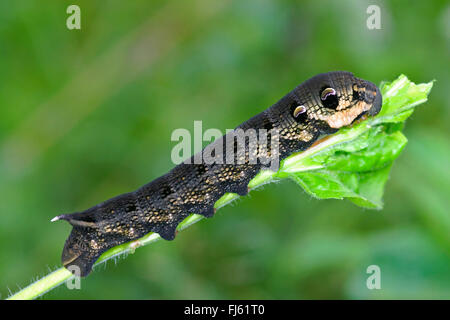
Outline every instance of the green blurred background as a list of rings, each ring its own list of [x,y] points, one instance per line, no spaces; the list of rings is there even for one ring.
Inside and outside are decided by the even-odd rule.
[[[82,290],[68,290],[64,285],[45,295],[45,299],[217,299],[307,299],[450,298],[450,234],[449,193],[450,189],[449,98],[450,8],[448,1],[208,1],[19,1],[0,1],[0,293],[2,298],[60,266],[60,256],[64,242],[71,229],[68,223],[50,223],[50,219],[58,214],[83,210],[116,195],[134,190],[171,169],[171,132],[177,128],[193,129],[193,120],[203,120],[203,128],[232,128],[268,107],[302,81],[320,72],[347,70],[373,82],[390,81],[403,73],[416,83],[437,80],[427,103],[418,107],[404,128],[409,143],[395,164],[385,190],[385,208],[380,211],[364,210],[346,201],[312,199],[291,181],[270,185],[220,210],[214,219],[202,221],[179,234],[174,242],[160,241],[138,250],[133,255],[99,268],[81,283]],[[67,30],[66,9],[70,3],[81,7],[81,30]],[[366,9],[372,3],[381,7],[381,30],[368,30]],[[367,266],[375,264],[381,267],[381,290],[367,290]]]

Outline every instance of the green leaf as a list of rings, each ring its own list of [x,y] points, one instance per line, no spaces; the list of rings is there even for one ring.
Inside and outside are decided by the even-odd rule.
[[[351,172],[339,171],[319,170],[315,171],[294,173],[289,176],[302,187],[306,192],[315,197],[321,199],[329,199],[327,198],[342,199],[347,198],[361,207],[382,209],[382,201],[383,187],[389,176],[390,166],[378,170],[363,172]]]
[[[400,75],[399,78],[391,83],[384,83],[381,88],[383,99],[383,104],[382,109],[375,119],[378,119],[378,122],[403,122],[413,113],[414,107],[428,100],[426,99],[433,85],[433,81],[426,83],[417,85],[412,82],[404,75]]]
[[[305,191],[315,197],[322,199],[332,198],[341,199],[346,198],[363,207],[381,209],[383,189],[384,185],[388,178],[391,165],[394,159],[398,157],[407,142],[405,136],[399,131],[388,133],[386,126],[380,125],[372,128],[357,138],[353,143],[339,145],[308,159],[311,163],[322,164],[323,169],[294,172],[289,173],[289,177],[301,185]]]

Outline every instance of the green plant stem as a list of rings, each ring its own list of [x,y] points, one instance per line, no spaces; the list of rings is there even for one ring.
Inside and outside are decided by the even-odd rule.
[[[370,128],[383,122],[389,122],[393,120],[388,117],[396,116],[406,112],[415,106],[426,101],[427,95],[431,89],[432,83],[426,84],[414,85],[417,90],[417,99],[411,102],[402,102],[400,108],[393,110],[394,103],[389,104],[390,99],[395,99],[397,94],[402,90],[407,90],[411,82],[403,75],[393,82],[391,87],[383,93],[383,108],[378,116],[369,119],[357,124],[350,128],[343,128],[340,131],[303,152],[293,154],[281,162],[279,170],[276,173],[268,170],[261,171],[255,178],[251,180],[248,186],[251,190],[258,188],[265,184],[288,177],[290,173],[295,172],[311,171],[321,169],[322,166],[305,161],[329,149],[345,143],[350,143],[358,137],[368,131]],[[74,278],[71,272],[62,267],[26,287],[8,298],[12,300],[27,299],[34,299],[42,295],[56,287]],[[143,246],[161,239],[159,235],[155,233],[150,233],[139,239],[115,247],[102,254],[95,264],[96,266],[118,256],[133,253],[139,247]],[[177,230],[181,231],[193,224],[203,219],[202,215],[192,214],[179,224]],[[215,208],[218,209],[240,197],[236,194],[227,193],[215,203]]]
[[[282,163],[278,172],[273,172],[268,170],[260,172],[255,178],[250,181],[249,186],[250,189],[255,189],[282,177],[284,172],[290,172],[295,166],[295,171],[308,170],[315,169],[310,167],[304,167],[299,168],[297,165],[302,159],[312,156],[333,145],[350,141],[358,136],[368,130],[369,126],[360,126],[358,130],[354,130],[349,133],[343,134],[335,134],[330,138],[304,152],[295,154],[285,159]],[[74,277],[71,272],[62,267],[37,281],[8,298],[11,300],[34,299],[44,294]],[[137,248],[159,240],[161,239],[159,235],[155,233],[150,233],[145,236],[137,240],[114,247],[103,254],[97,261],[95,265],[96,266],[118,256],[133,253]],[[203,219],[202,215],[192,214],[179,224],[177,230],[181,231],[193,224]],[[218,209],[238,198],[238,194],[227,193],[215,203],[215,208]]]

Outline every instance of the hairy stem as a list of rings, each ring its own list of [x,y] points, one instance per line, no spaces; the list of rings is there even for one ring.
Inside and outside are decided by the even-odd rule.
[[[280,169],[276,172],[266,170],[259,173],[247,186],[251,189],[255,189],[265,184],[288,177],[293,173],[297,173],[322,169],[322,165],[309,160],[326,151],[337,146],[352,144],[355,140],[373,127],[384,123],[403,122],[415,106],[426,101],[428,94],[432,87],[432,83],[416,85],[408,80],[405,75],[401,75],[398,79],[382,88],[383,96],[383,106],[379,115],[357,124],[350,128],[343,128],[335,134],[317,144],[305,151],[291,155],[280,163]],[[74,275],[63,267],[38,280],[8,298],[9,299],[33,299],[38,297],[58,286],[74,279]],[[150,233],[140,239],[117,246],[104,253],[96,262],[96,266],[116,257],[132,253],[138,248],[161,239],[157,233]],[[204,218],[200,215],[192,214],[179,224],[177,230],[181,231]],[[215,208],[218,209],[238,198],[237,194],[227,193],[215,203]]]

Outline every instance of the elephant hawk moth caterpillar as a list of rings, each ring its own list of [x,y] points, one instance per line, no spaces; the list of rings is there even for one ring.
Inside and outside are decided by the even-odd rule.
[[[174,240],[178,224],[191,214],[195,213],[209,218],[215,214],[214,203],[226,193],[236,193],[242,196],[248,194],[248,182],[259,173],[270,156],[277,155],[274,160],[278,163],[293,153],[305,150],[322,136],[334,133],[340,128],[351,124],[362,117],[375,115],[381,110],[382,100],[380,91],[373,83],[356,77],[350,72],[337,71],[319,74],[302,83],[269,108],[236,127],[234,131],[251,129],[270,131],[270,136],[278,138],[277,150],[264,139],[253,139],[254,145],[252,149],[246,145],[242,150],[236,150],[236,141],[234,137],[227,142],[231,132],[202,149],[203,154],[213,146],[232,149],[234,163],[216,161],[212,163],[193,161],[181,163],[166,174],[152,181],[133,192],[122,194],[81,212],[60,215],[51,220],[66,220],[74,227],[65,243],[62,255],[62,262],[65,267],[78,266],[82,277],[88,275],[91,271],[93,265],[102,253],[113,247],[139,238],[150,232],[158,233],[163,239]],[[250,154],[257,155],[258,161],[250,161]],[[196,154],[190,159],[195,160]]]

